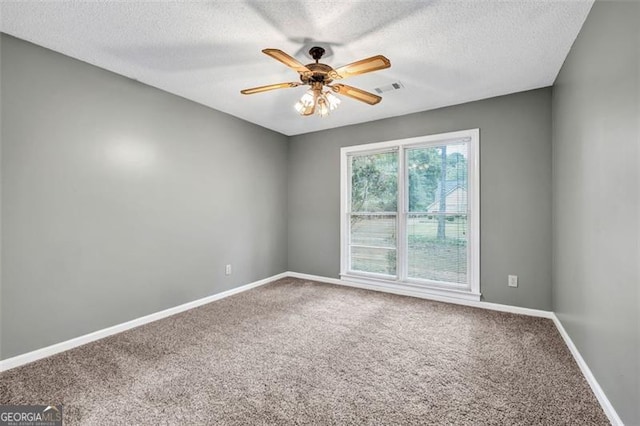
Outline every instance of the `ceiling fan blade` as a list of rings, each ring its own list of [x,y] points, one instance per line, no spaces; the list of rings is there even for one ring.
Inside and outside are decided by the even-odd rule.
[[[332,90],[340,94],[360,101],[372,105],[374,105],[380,102],[382,99],[381,97],[369,92],[350,86],[342,84],[337,84],[330,86]]]
[[[312,73],[307,67],[291,56],[284,52],[278,49],[263,49],[262,52],[296,71],[301,74]]]
[[[247,95],[252,94],[259,93],[272,90],[286,88],[296,87],[301,85],[301,83],[291,82],[286,83],[281,83],[262,86],[241,90],[241,93]]]
[[[343,79],[352,76],[366,73],[388,68],[391,66],[390,60],[380,54],[375,56],[358,61],[352,63],[335,69],[330,75],[332,79]]]

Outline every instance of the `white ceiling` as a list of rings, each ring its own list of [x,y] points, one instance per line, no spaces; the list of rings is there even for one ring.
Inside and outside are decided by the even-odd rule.
[[[56,2],[1,2],[0,30],[4,32],[123,75],[288,135],[294,135],[436,108],[551,85],[554,80],[592,5],[593,0],[543,0],[323,1],[211,1],[205,2],[129,1],[67,1]],[[260,52],[264,48],[278,48],[295,56],[303,63],[313,62],[306,56],[310,39],[332,48],[333,54],[322,61],[335,67],[377,54],[383,54],[391,60],[391,69],[351,78],[344,83],[370,91],[396,81],[401,81],[406,88],[384,94],[381,104],[370,106],[344,97],[341,107],[327,118],[299,116],[292,107],[306,89],[301,87],[246,96],[239,93],[242,88],[297,80],[298,74]]]

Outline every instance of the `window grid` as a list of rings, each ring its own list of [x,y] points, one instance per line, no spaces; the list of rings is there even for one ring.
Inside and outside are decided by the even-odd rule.
[[[341,228],[343,242],[341,275],[380,278],[386,281],[470,291],[479,294],[478,271],[479,267],[478,254],[479,239],[477,201],[479,197],[477,181],[477,159],[478,131],[474,130],[433,137],[415,138],[408,141],[397,141],[393,146],[389,145],[376,149],[380,144],[374,144],[359,152],[358,147],[347,147],[355,152],[343,152],[343,161],[347,162],[348,175],[342,177],[347,180],[346,191],[342,198],[346,204]],[[437,211],[432,208],[410,210],[410,168],[409,154],[415,150],[436,148],[444,146],[460,146],[462,141],[467,148],[465,168],[460,167],[460,155],[450,170],[446,162],[445,181],[440,180],[444,188],[449,170],[459,179],[461,173],[465,175],[464,189],[441,201],[445,206],[444,211]],[[353,158],[397,151],[397,201],[396,212],[383,211],[377,212],[364,211],[352,212],[352,176]],[[415,263],[416,241],[429,245],[420,239],[429,239],[424,235],[416,235],[415,228],[433,226],[437,223],[445,223],[438,228],[448,235],[446,256],[442,255],[438,267],[445,269],[430,275],[416,273]],[[395,217],[395,244],[382,244],[384,238],[382,234],[376,237],[378,241],[373,244],[366,244],[354,237],[354,220],[356,218]],[[381,269],[361,270],[353,262],[353,249],[371,249],[379,259],[383,254],[382,249],[387,251],[387,260],[394,263],[395,269],[390,267],[385,271]],[[423,259],[416,262],[437,261],[437,256],[431,256],[427,253],[419,253]],[[445,152],[444,159],[449,160]]]

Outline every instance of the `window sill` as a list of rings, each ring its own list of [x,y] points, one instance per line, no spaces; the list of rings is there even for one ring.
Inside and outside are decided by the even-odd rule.
[[[358,287],[404,295],[429,299],[439,300],[449,298],[474,301],[480,301],[481,293],[477,293],[470,290],[451,289],[426,285],[383,280],[347,274],[340,274],[341,279],[347,283],[357,284]]]

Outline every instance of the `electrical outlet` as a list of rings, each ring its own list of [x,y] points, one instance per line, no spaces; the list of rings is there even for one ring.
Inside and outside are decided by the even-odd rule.
[[[511,287],[518,287],[518,276],[516,275],[509,275],[508,278],[508,286]]]
[[[232,268],[231,264],[227,264],[225,267],[225,275],[231,275],[232,273]]]

